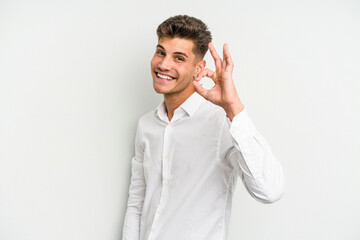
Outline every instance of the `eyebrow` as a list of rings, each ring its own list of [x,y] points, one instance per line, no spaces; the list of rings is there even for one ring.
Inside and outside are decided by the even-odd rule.
[[[185,53],[181,52],[174,52],[174,54],[177,54],[182,55],[188,58],[189,58]],[[165,50],[165,48],[159,44],[156,46],[162,49]]]

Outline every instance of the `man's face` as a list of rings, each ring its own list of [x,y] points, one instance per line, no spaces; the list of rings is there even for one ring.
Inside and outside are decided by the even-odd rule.
[[[191,40],[179,38],[161,38],[158,43],[155,53],[151,61],[151,68],[153,80],[153,86],[156,92],[166,95],[178,94],[180,93],[194,90],[192,82],[196,72],[196,68],[198,68],[201,61],[193,54],[194,42]]]

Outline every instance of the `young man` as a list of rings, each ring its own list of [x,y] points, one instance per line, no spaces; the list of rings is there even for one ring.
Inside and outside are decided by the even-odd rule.
[[[157,28],[158,44],[150,66],[155,91],[164,95],[164,100],[156,110],[144,115],[139,119],[135,143],[135,156],[132,160],[132,172],[127,209],[123,231],[123,240],[223,240],[227,238],[233,191],[239,175],[251,196],[263,203],[271,203],[278,200],[283,192],[284,181],[282,168],[265,140],[255,128],[238,96],[232,77],[233,64],[227,45],[223,47],[223,61],[219,56],[211,43],[211,34],[203,22],[195,18],[187,16],[174,16],[165,21]],[[208,48],[215,62],[216,70],[212,71],[205,68],[206,63],[203,58]],[[207,76],[214,80],[215,86],[210,90],[204,89],[198,81]]]

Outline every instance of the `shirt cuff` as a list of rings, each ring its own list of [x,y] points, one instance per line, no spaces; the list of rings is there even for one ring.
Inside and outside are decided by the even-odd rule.
[[[227,118],[227,120],[230,132],[234,139],[238,142],[239,142],[255,134],[256,129],[254,125],[249,116],[246,108],[244,108],[241,112],[236,115],[231,122],[229,118]]]

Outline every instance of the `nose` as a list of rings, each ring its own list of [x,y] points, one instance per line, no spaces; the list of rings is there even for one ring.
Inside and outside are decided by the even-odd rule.
[[[167,57],[163,57],[165,58],[161,58],[163,59],[159,62],[157,67],[162,71],[166,71],[171,69],[171,63],[169,58]]]

